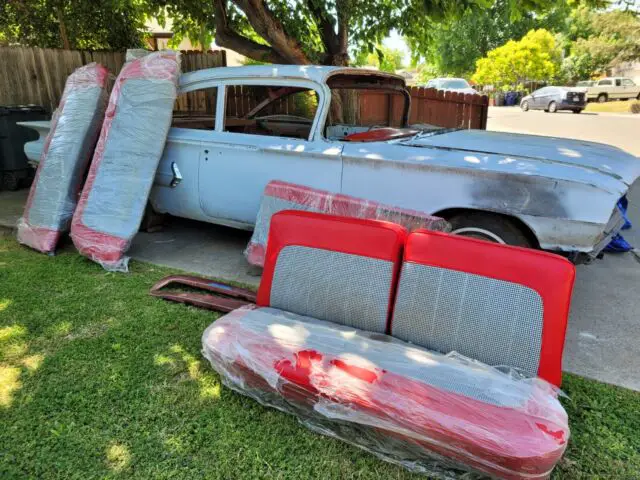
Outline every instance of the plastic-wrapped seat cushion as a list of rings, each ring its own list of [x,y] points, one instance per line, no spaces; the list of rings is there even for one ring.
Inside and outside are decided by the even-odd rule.
[[[301,185],[288,183],[276,180],[268,183],[263,194],[252,237],[245,251],[245,257],[250,264],[262,267],[264,263],[271,218],[275,213],[285,210],[296,210],[323,213],[338,216],[388,221],[401,225],[408,230],[425,229],[445,232],[450,230],[450,224],[443,219],[421,212],[383,204],[373,201],[311,188]]]
[[[400,226],[386,222],[380,222],[295,211],[283,211],[272,217],[267,259],[256,302],[262,306],[270,306],[303,315],[380,333],[386,332],[397,277],[400,266],[406,231]]]
[[[61,234],[68,231],[77,202],[77,198],[101,128],[107,103],[106,83],[108,75],[107,69],[100,64],[92,63],[75,70],[67,79],[64,91],[58,108],[52,117],[50,130],[44,142],[44,146],[34,181],[29,194],[23,217],[18,222],[17,237],[20,242],[42,252],[49,253],[54,251]]]
[[[71,235],[74,244],[82,254],[99,263],[109,270],[127,270],[127,259],[125,253],[139,228],[158,164],[162,155],[171,120],[179,75],[179,52],[161,51],[131,61],[125,64],[117,79],[109,101],[105,119],[86,183],[72,223]]]
[[[301,422],[315,431],[339,438],[412,470],[448,478],[463,470],[510,479],[545,479],[565,450],[569,434],[566,414],[557,399],[557,390],[541,378],[520,379],[459,355],[440,355],[390,337],[318,320],[273,308],[244,307],[221,318],[208,327],[203,336],[203,353],[228,386],[265,404],[296,415]]]
[[[575,272],[575,267],[567,260],[557,255],[429,231],[417,231],[408,236],[391,327],[391,335],[431,350],[446,353],[454,351],[493,366],[504,365],[518,369],[528,376],[539,376],[556,385],[560,386],[562,354]]]

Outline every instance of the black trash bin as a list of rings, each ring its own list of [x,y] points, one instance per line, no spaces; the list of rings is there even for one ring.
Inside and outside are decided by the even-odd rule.
[[[0,106],[0,189],[16,190],[22,185],[27,186],[32,178],[34,171],[28,164],[28,160],[24,152],[24,144],[30,141],[37,140],[39,135],[35,130],[18,125],[16,122],[45,120],[50,119],[47,110],[41,106],[31,105],[23,105],[21,106]]]

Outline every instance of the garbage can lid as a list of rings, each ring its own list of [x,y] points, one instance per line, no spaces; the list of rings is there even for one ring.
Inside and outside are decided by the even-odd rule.
[[[47,113],[47,110],[42,106],[31,104],[26,105],[10,105],[0,106],[0,115],[8,115],[12,113]]]

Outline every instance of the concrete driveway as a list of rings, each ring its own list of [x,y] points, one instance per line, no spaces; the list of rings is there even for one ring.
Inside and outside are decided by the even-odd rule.
[[[633,389],[640,390],[640,263],[633,254],[607,254],[605,258],[590,265],[578,267],[578,271],[564,356],[564,370]],[[136,259],[169,266],[204,275],[255,285],[259,282],[259,274],[246,263],[242,253],[250,237],[249,233],[222,227],[178,219],[174,219],[163,231],[151,234],[141,232],[135,239],[129,254]],[[517,108],[490,108],[488,129],[585,139],[613,144],[640,156],[640,116],[600,114],[596,115],[564,113],[522,112]],[[13,224],[26,199],[27,191],[17,192],[0,192],[0,224]],[[640,247],[640,185],[630,194],[630,216],[636,227],[624,234],[626,238]]]
[[[570,317],[564,356],[564,370],[635,389],[640,391],[640,267],[640,263],[633,253],[620,254],[606,254],[605,258],[587,266],[579,266]],[[541,111],[522,112],[519,108],[489,108],[488,130],[492,130],[575,138],[613,144],[640,157],[640,115],[595,114],[563,112],[552,114]],[[640,247],[640,185],[636,185],[629,194],[629,214],[634,227],[624,233],[624,237],[634,245]]]

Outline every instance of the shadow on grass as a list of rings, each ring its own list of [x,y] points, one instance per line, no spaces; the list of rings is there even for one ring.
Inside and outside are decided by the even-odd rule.
[[[64,251],[54,258],[43,257],[17,245],[12,239],[0,239],[0,262],[7,263],[0,275],[0,299],[5,306],[0,313],[0,377],[4,406],[0,406],[1,444],[0,478],[107,478],[119,476],[130,478],[262,478],[285,477],[318,478],[409,478],[410,474],[340,442],[309,432],[292,417],[264,407],[221,386],[220,379],[200,355],[202,331],[217,317],[215,313],[158,300],[147,295],[150,286],[162,277],[174,271],[134,262],[130,275],[104,273],[98,266],[73,253]]]

